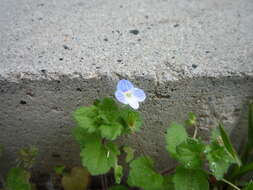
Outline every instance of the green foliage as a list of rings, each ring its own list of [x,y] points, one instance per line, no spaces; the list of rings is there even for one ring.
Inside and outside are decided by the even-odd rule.
[[[104,98],[101,102],[97,104],[97,106],[99,111],[99,115],[103,118],[105,123],[110,123],[116,121],[118,119],[119,115],[120,108],[119,108],[114,100],[110,98]]]
[[[168,175],[170,176],[164,176],[163,190],[175,190],[174,184],[173,181],[173,177],[175,176],[171,175]]]
[[[65,168],[65,166],[63,165],[59,165],[55,167],[54,170],[57,175],[63,175]]]
[[[120,185],[116,185],[111,187],[110,186],[109,190],[128,190],[128,188],[124,186]]]
[[[222,146],[216,142],[214,142],[206,148],[206,157],[209,163],[209,167],[212,172],[213,175],[219,180],[221,180],[231,164],[236,162],[233,159],[224,146]]]
[[[83,190],[87,189],[88,186],[90,182],[90,175],[88,171],[85,168],[81,167],[75,167],[73,168],[72,168],[70,173],[68,174],[66,174],[62,177],[61,182],[64,189],[65,190]]]
[[[171,155],[172,157],[176,158],[177,156],[177,149],[176,151],[177,146],[186,141],[187,137],[188,136],[186,131],[184,127],[181,125],[174,123],[167,129],[166,140],[167,145],[166,147],[168,151]]]
[[[245,146],[242,152],[241,158],[243,163],[247,163],[248,160],[250,156],[253,152],[253,104],[252,101],[249,105],[248,114],[248,134]]]
[[[137,112],[132,110],[131,108],[126,107],[122,109],[121,108],[120,115],[121,119],[123,124],[124,124],[125,128],[125,132],[127,133],[132,132],[139,131],[140,128],[142,124],[142,120],[140,114]]]
[[[76,110],[73,115],[76,122],[76,127],[79,128],[86,129],[81,133],[98,133],[103,138],[110,140],[115,140],[119,136],[125,133],[129,133],[138,130],[142,123],[140,117],[139,113],[127,107],[122,108],[117,106],[114,100],[110,98],[105,98],[100,101],[96,101],[95,105],[87,107],[81,107]],[[76,139],[80,140],[80,136],[76,135]]]
[[[72,132],[76,140],[80,144],[81,152],[81,158],[83,166],[87,167],[89,171],[92,175],[96,175],[103,174],[109,171],[117,162],[120,152],[116,144],[111,141],[118,139],[116,138],[124,134],[128,134],[138,130],[141,124],[141,121],[139,113],[127,107],[120,107],[116,104],[114,100],[110,98],[103,98],[105,99],[95,101],[94,105],[87,107],[81,107],[76,110],[73,115],[76,125]],[[118,173],[119,175],[119,168],[117,168]],[[130,154],[128,158],[130,160]]]
[[[205,158],[208,160],[210,170],[217,180],[222,180],[223,176],[228,170],[230,166],[234,163],[240,164],[240,160],[231,143],[228,136],[224,130],[222,125],[219,125],[218,129],[214,130],[212,134],[211,142],[209,145],[205,145],[201,140],[194,138],[189,138],[183,126],[175,123],[167,130],[166,139],[168,152],[181,164],[175,175],[173,182],[175,183],[182,175],[203,176],[195,178],[198,180],[193,183],[195,189],[201,189],[201,186],[197,187],[198,184],[204,183],[208,184],[207,180],[207,176],[203,177],[205,173],[204,172],[203,165]],[[192,126],[196,124],[196,117],[193,113],[189,114],[189,118],[186,122],[187,126]],[[185,189],[187,185],[182,187],[183,183],[175,184],[175,189]],[[186,179],[186,177],[181,177]],[[189,179],[190,184],[191,179]],[[201,175],[200,170],[202,173]]]
[[[114,168],[114,174],[115,180],[117,184],[120,184],[121,180],[123,176],[123,167],[117,164],[116,164]]]
[[[11,168],[7,175],[6,184],[6,189],[9,190],[31,190],[32,188],[32,187],[29,181],[30,177],[30,173],[22,168]]]
[[[186,123],[186,126],[194,126],[196,124],[197,120],[197,118],[195,114],[191,112],[188,114],[188,118],[185,123]]]
[[[84,129],[79,127],[75,127],[74,129],[73,127],[72,134],[77,142],[80,144],[82,150],[83,147],[85,147],[85,144],[89,143],[95,138],[99,138],[99,134],[95,133],[89,133]]]
[[[134,157],[134,154],[135,150],[128,146],[124,146],[124,148],[123,149],[126,154],[126,156],[125,160],[127,163],[131,161]]]
[[[238,165],[239,166],[241,166],[241,161],[237,154],[237,153],[234,149],[232,144],[225,130],[224,129],[222,124],[219,124],[219,129],[220,135],[224,144],[224,145],[227,150],[231,155],[234,159]]]
[[[203,164],[203,152],[205,148],[205,145],[199,140],[194,139],[192,138],[188,138],[188,139],[176,147],[176,159],[186,168],[201,168]]]
[[[245,164],[240,167],[241,168],[236,168],[236,170],[231,174],[231,178],[238,178],[248,173],[249,172],[253,171],[253,162],[250,163],[246,164]]]
[[[243,190],[253,190],[253,182],[249,182]]]
[[[187,169],[182,167],[178,167],[176,170],[176,173],[174,174],[173,181],[175,186],[175,190],[209,190],[209,184],[207,179],[207,175],[201,170],[197,169]]]
[[[82,128],[87,130],[87,132],[91,133],[95,131],[97,127],[96,122],[99,118],[98,117],[98,111],[97,107],[93,106],[89,106],[91,107],[81,107],[77,109],[74,113],[74,118],[78,127]]]
[[[36,158],[38,154],[38,149],[34,146],[30,146],[28,147],[22,148],[18,153],[17,165],[20,167],[22,167],[26,169],[30,169],[34,164],[36,160]]]
[[[146,190],[155,190],[162,189],[164,181],[162,180],[164,180],[162,176],[154,170],[154,164],[151,158],[142,156],[143,157],[139,157],[131,162],[130,165],[131,170],[130,171],[128,179],[128,184],[133,187],[138,187],[142,188]]]
[[[122,129],[123,128],[121,124],[117,123],[113,123],[109,125],[101,125],[99,129],[100,129],[101,133],[101,136],[104,138],[111,140],[115,140],[117,137],[121,135]]]
[[[235,166],[231,176],[241,176],[253,169],[252,163],[243,163],[241,166],[241,161],[237,153],[232,145],[228,136],[221,123],[212,133],[211,139],[210,143],[205,143],[197,137],[197,130],[195,130],[194,137],[189,137],[184,126],[173,122],[167,130],[166,137],[166,148],[170,155],[180,163],[173,174],[174,169],[164,170],[171,172],[170,175],[161,175],[166,173],[155,172],[154,163],[150,157],[146,156],[140,156],[134,160],[134,149],[124,145],[123,150],[125,154],[125,162],[130,164],[130,169],[127,182],[130,187],[137,187],[146,190],[209,190],[209,174],[210,176],[210,181],[214,180],[211,187],[222,187],[223,183],[232,184],[223,178],[226,173],[226,179],[234,179],[229,177],[228,171],[231,165]],[[94,104],[88,107],[82,107],[77,109],[74,113],[74,118],[76,122],[76,126],[73,130],[73,136],[80,145],[81,151],[81,159],[83,166],[86,166],[89,172],[93,175],[97,175],[106,173],[113,168],[114,172],[115,182],[120,185],[123,174],[123,167],[118,164],[118,157],[121,153],[119,148],[114,142],[118,137],[139,131],[142,121],[140,114],[129,107],[119,107],[112,98],[105,98],[101,100],[96,100]],[[253,137],[253,109],[251,104],[249,112],[249,132],[247,150],[245,155],[249,155],[253,145],[252,141]],[[193,127],[197,127],[197,116],[193,113],[189,113],[188,118],[185,123],[186,126]],[[119,185],[110,188],[110,190],[125,190],[129,188]],[[210,172],[205,170],[204,163],[208,163]],[[249,190],[252,185],[250,184],[243,190]]]
[[[94,137],[90,142],[86,143],[85,147],[81,150],[81,156],[83,165],[87,167],[89,171],[92,175],[97,175],[105,173],[109,171],[111,167],[115,166],[114,165],[117,161],[117,157],[120,153],[116,144],[109,142],[106,144],[102,144],[102,139],[97,136],[94,136]]]
[[[253,153],[253,114],[253,105],[252,101],[249,105],[248,116],[248,135],[246,141],[246,142],[241,153],[242,166],[240,167],[234,167],[230,175],[228,176],[232,179],[240,178],[249,172],[253,171],[253,163],[251,157],[252,159]]]

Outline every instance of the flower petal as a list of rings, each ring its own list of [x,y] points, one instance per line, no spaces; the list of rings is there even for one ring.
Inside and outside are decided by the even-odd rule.
[[[125,92],[130,90],[135,87],[133,85],[130,81],[126,80],[120,80],[117,85],[117,90],[119,90],[123,92]]]
[[[134,98],[128,98],[127,100],[129,105],[134,109],[138,109],[139,108],[139,104],[136,98],[132,97]]]
[[[146,96],[145,92],[141,89],[137,88],[134,88],[132,91],[133,95],[137,100],[137,101],[141,102],[145,100]]]
[[[128,104],[128,103],[123,92],[119,90],[118,89],[115,93],[115,96],[118,101],[124,104]]]

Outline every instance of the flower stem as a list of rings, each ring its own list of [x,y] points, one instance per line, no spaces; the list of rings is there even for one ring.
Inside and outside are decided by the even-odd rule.
[[[195,140],[198,132],[198,127],[195,125],[194,124],[195,130],[194,128],[194,133],[193,137]]]
[[[242,190],[239,188],[235,185],[227,180],[223,178],[222,181],[226,183],[232,187],[237,190]]]

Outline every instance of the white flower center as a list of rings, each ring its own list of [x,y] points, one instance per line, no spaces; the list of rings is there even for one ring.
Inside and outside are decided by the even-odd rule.
[[[125,95],[127,98],[131,98],[132,97],[132,93],[130,92],[126,92]]]

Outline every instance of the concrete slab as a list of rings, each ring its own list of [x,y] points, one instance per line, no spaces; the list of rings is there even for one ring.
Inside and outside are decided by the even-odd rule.
[[[36,1],[30,0],[0,0],[0,131],[0,144],[6,145],[7,149],[5,160],[14,160],[16,150],[24,145],[31,144],[37,145],[40,149],[39,165],[46,170],[58,163],[69,164],[79,162],[78,147],[70,136],[70,130],[73,125],[71,121],[70,114],[77,106],[90,104],[95,98],[113,95],[117,81],[122,78],[128,78],[148,93],[148,99],[141,107],[141,111],[146,120],[143,131],[139,139],[144,149],[161,163],[160,168],[173,164],[163,149],[164,143],[164,132],[170,121],[181,121],[185,119],[188,112],[192,111],[197,113],[203,126],[202,136],[206,137],[209,128],[216,124],[209,119],[217,112],[220,118],[234,137],[235,145],[239,142],[243,134],[243,127],[235,128],[236,124],[243,122],[243,107],[247,100],[253,97],[253,0],[137,0],[133,1],[119,0],[104,1],[100,0],[55,0],[51,1],[41,0]],[[131,138],[124,140],[139,149],[138,145]],[[8,166],[4,164],[3,168]]]

